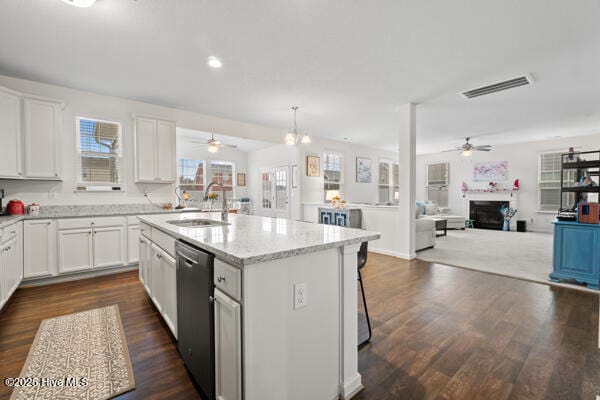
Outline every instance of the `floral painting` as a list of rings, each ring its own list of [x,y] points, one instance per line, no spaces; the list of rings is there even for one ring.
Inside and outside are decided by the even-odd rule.
[[[356,183],[371,183],[372,171],[372,160],[368,158],[364,158],[356,157]]]
[[[496,162],[484,162],[474,163],[473,168],[473,181],[477,182],[484,181],[505,181],[507,178],[507,161],[498,161]]]

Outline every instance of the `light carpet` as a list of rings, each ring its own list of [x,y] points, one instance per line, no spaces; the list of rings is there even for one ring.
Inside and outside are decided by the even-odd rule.
[[[131,363],[118,306],[112,306],[71,314],[42,321],[20,376],[22,385],[14,388],[11,399],[55,399],[68,400],[72,399],[105,400],[133,389],[135,385]]]
[[[438,237],[434,248],[421,251],[417,253],[417,258],[427,261],[450,265],[544,283],[548,283],[548,276],[552,269],[553,236],[546,233],[485,230],[479,229],[467,229],[463,230],[448,230],[447,236]]]

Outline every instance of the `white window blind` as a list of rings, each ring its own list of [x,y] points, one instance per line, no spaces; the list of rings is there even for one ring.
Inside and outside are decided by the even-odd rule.
[[[234,170],[234,165],[232,162],[224,161],[210,161],[210,177],[209,181],[211,182],[215,181],[219,183],[224,186],[226,193],[227,199],[232,199],[234,196],[233,180]],[[215,192],[219,192],[222,190],[220,188],[212,186]],[[219,193],[220,197],[222,195]]]
[[[333,152],[325,152],[322,157],[321,161],[324,180],[324,199],[326,200],[328,191],[338,191],[341,198],[344,198],[344,158],[342,154]]]
[[[378,201],[381,203],[387,203],[398,204],[399,200],[399,164],[395,162],[387,160],[381,160],[379,163],[379,173],[378,177],[379,181],[378,194]]]
[[[448,203],[449,167],[449,163],[436,163],[427,165],[427,180],[426,184],[427,194],[427,200],[435,203],[440,207],[448,207]]]
[[[79,140],[79,155],[78,159],[79,163],[79,180],[81,185],[89,189],[95,186],[105,187],[108,186],[120,186],[121,180],[121,161],[122,149],[121,126],[120,122],[105,121],[91,118],[77,117],[77,128]]]
[[[542,153],[539,159],[539,191],[538,195],[539,201],[539,211],[556,211],[560,208],[561,192],[561,175],[562,153]],[[575,170],[565,170],[565,182],[574,182],[575,176]],[[574,204],[574,193],[564,193],[565,199],[564,204]]]
[[[429,164],[427,167],[427,186],[447,186],[449,182],[449,163],[437,163],[435,164]]]
[[[183,158],[178,160],[178,167],[179,185],[184,189],[188,191],[205,191],[204,180],[204,160],[196,160]]]

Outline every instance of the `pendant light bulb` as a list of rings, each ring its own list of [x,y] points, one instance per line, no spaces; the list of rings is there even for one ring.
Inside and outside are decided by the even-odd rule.
[[[305,133],[304,134],[301,139],[301,143],[304,144],[310,144],[311,142],[311,140],[309,136]]]

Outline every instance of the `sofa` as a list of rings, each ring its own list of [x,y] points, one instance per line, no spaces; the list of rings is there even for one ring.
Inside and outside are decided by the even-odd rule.
[[[428,248],[435,247],[436,239],[435,222],[431,219],[424,218],[420,218],[415,221],[415,229],[416,233],[415,240],[415,249],[416,251]]]
[[[442,218],[446,220],[446,224],[447,229],[465,229],[465,223],[466,219],[464,216],[456,215],[452,215],[444,212],[440,213],[437,204],[431,202],[423,201],[419,201],[416,203],[417,211],[417,219],[425,219]]]

